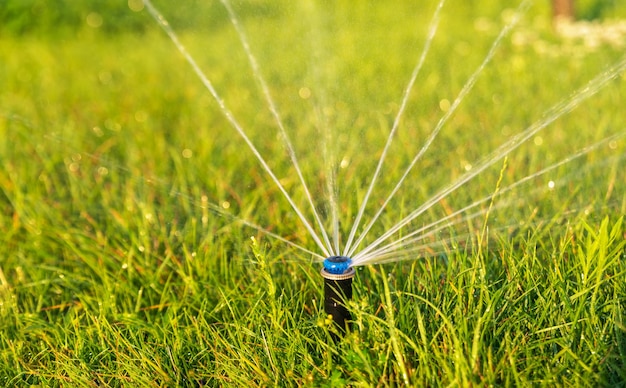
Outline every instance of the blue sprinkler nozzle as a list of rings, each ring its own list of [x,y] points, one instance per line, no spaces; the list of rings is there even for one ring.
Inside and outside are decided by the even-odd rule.
[[[324,270],[328,273],[337,275],[344,274],[349,269],[352,262],[350,258],[345,256],[331,256],[324,260],[323,265]]]

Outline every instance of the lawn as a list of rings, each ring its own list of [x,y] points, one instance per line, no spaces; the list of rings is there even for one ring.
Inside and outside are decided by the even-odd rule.
[[[66,14],[46,8],[41,1],[5,9],[0,51],[0,368],[0,386],[88,386],[420,386],[525,385],[626,386],[626,229],[622,220],[626,210],[626,126],[623,113],[626,34],[609,30],[610,16],[626,15],[618,6],[603,21],[571,28],[593,28],[578,38],[556,33],[546,4],[533,4],[517,17],[516,9],[449,0],[442,8],[438,29],[429,45],[427,35],[438,2],[386,4],[375,2],[251,2],[233,5],[259,69],[255,73],[226,9],[218,2],[194,2],[175,8],[162,1],[155,2],[184,46],[211,82],[224,109],[140,1],[128,1],[128,6],[66,5]],[[384,242],[398,241],[425,226],[422,240],[358,266],[348,307],[354,320],[351,332],[335,342],[336,328],[323,310],[322,248],[295,213],[296,206],[322,240],[322,228],[343,248],[364,203],[356,237],[364,236],[357,253],[429,201],[433,203]],[[369,231],[363,232],[440,122],[442,128]],[[312,197],[308,199],[258,78],[266,84]],[[369,189],[395,119],[402,110],[401,119],[370,195]],[[403,95],[425,46],[430,47],[403,109]],[[233,125],[234,120],[267,164],[266,170]],[[439,193],[465,177],[473,178],[445,197]],[[337,203],[337,224],[329,200],[334,190]],[[601,12],[589,1],[581,1],[581,9]],[[315,203],[321,226],[316,223],[309,201]],[[507,25],[511,30],[493,45]],[[510,140],[527,133],[524,143]]]

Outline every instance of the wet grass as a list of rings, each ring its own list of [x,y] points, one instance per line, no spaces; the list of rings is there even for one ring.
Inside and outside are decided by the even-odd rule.
[[[559,385],[625,385],[626,327],[623,314],[626,301],[624,139],[617,139],[509,194],[515,205],[497,209],[484,216],[457,225],[444,253],[391,264],[359,268],[350,305],[355,329],[339,343],[332,342],[333,326],[323,312],[320,267],[309,256],[236,221],[229,214],[251,221],[315,251],[311,238],[171,43],[155,27],[142,34],[109,35],[85,30],[74,38],[10,37],[1,39],[0,90],[0,369],[0,385],[91,386],[232,386]],[[422,46],[430,9],[413,18],[410,5],[393,10],[338,5],[331,10],[271,7],[272,13],[247,13],[244,24],[317,200],[325,198],[324,149],[336,149],[343,234],[348,233],[395,115],[399,100]],[[550,28],[546,10],[535,6],[503,45],[372,234],[384,231],[507,139],[543,117],[546,111],[621,57],[621,50],[608,44],[595,48],[561,41]],[[449,4],[384,170],[366,214],[374,212],[443,113],[483,57],[510,11],[455,8]],[[458,192],[416,221],[425,224],[486,196],[597,141],[623,132],[623,75],[520,148]],[[306,208],[304,197],[236,37],[226,22],[209,31],[180,28],[181,36],[299,206]],[[321,143],[319,125],[332,127],[332,146]],[[472,242],[486,231],[482,246]],[[302,13],[316,16],[303,23]],[[559,185],[547,191],[549,180]]]

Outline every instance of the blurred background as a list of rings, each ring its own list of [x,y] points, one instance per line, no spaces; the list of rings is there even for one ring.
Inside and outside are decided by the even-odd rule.
[[[152,23],[146,12],[140,12],[144,9],[143,0],[120,0],[116,1],[86,0],[78,2],[71,0],[60,0],[52,2],[45,0],[1,0],[0,5],[0,34],[36,34],[59,35],[78,32],[86,28],[96,28],[105,33],[134,32],[144,32]],[[626,17],[626,2],[614,0],[543,0],[535,2],[547,18],[559,15],[583,21],[599,21]],[[162,2],[159,7],[172,23],[187,28],[213,28],[216,22],[226,20],[226,12],[218,1],[191,0],[183,2]],[[266,15],[280,8],[280,1],[263,1],[255,0],[249,2],[245,8],[255,15]],[[493,7],[495,13],[501,10],[502,4],[496,2],[490,5],[473,0],[464,2],[469,10],[478,6],[484,12],[485,8]],[[511,2],[510,7],[516,6],[516,2]]]

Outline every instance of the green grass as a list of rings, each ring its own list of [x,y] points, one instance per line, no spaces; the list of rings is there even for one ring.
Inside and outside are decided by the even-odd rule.
[[[252,222],[316,252],[313,240],[169,40],[152,22],[141,33],[79,28],[76,34],[5,36],[0,43],[0,285],[0,386],[89,386],[397,386],[472,386],[499,385],[626,386],[626,275],[624,141],[622,137],[499,198],[490,213],[460,224],[438,237],[456,236],[440,254],[358,269],[350,308],[355,330],[338,343],[332,341],[334,327],[323,311],[320,267],[309,256],[238,222],[226,213]],[[345,237],[365,193],[422,44],[434,3],[421,10],[407,3],[392,7],[371,3],[334,2],[311,10],[285,5],[238,10],[265,78],[269,83],[316,201],[325,200],[325,149],[347,163],[338,173],[342,233]],[[509,138],[543,117],[544,113],[623,56],[622,49],[606,45],[588,51],[582,43],[565,43],[551,31],[546,5],[534,6],[506,40],[367,240],[384,231]],[[496,7],[451,2],[444,9],[441,24],[366,214],[374,213],[443,113],[441,100],[452,101],[484,57],[508,13]],[[489,195],[610,135],[623,134],[624,74],[603,89],[508,156],[416,221],[413,229]],[[306,209],[305,195],[275,131],[276,126],[251,73],[236,35],[221,10],[210,27],[197,20],[185,26],[182,10],[172,24],[298,205]],[[320,120],[332,130],[332,141],[324,146],[319,132]],[[301,98],[302,88],[311,90],[311,98]],[[545,190],[550,180],[559,183],[554,190]],[[514,205],[497,208],[511,198]]]

